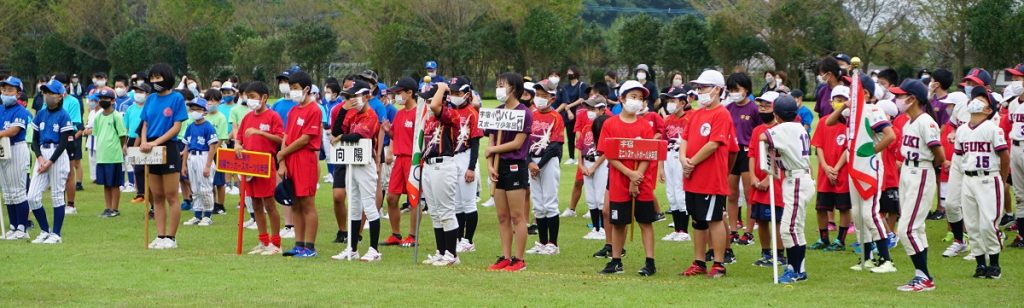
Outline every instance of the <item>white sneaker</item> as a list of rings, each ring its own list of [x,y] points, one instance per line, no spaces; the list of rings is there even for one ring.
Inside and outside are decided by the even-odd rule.
[[[456,251],[459,253],[470,252],[474,252],[475,250],[475,245],[467,240],[468,239],[461,239],[457,245],[457,247]]]
[[[671,232],[662,238],[662,241],[676,241],[677,234],[675,233],[677,232]]]
[[[375,249],[371,247],[367,251],[359,260],[363,262],[374,262],[381,261],[382,255]]]
[[[14,236],[15,230],[13,229],[9,230],[5,233],[6,234],[0,235],[0,239],[7,240],[12,240]]]
[[[495,202],[493,198],[494,197],[490,197],[489,199],[482,204],[480,205],[486,207],[491,207],[495,206]]]
[[[336,255],[331,257],[331,258],[335,260],[350,261],[354,260],[359,259],[359,255],[358,252],[352,251],[350,247],[347,247],[345,250],[340,253]]]
[[[201,219],[194,217],[191,218],[183,223],[183,225],[197,225],[201,220]]]
[[[585,235],[584,235],[583,239],[592,240],[596,240],[597,238],[597,231],[596,231],[592,229]]]
[[[211,218],[209,217],[204,217],[199,221],[197,225],[200,226],[210,226],[213,222]]]
[[[323,182],[328,183],[333,183],[333,176],[329,174],[323,177]]]
[[[873,273],[892,273],[897,272],[897,270],[892,261],[888,261],[888,260],[874,268],[873,268],[869,270]]]
[[[57,244],[62,243],[62,239],[61,236],[54,234],[50,234],[45,240],[42,244]]]
[[[76,207],[68,206],[64,206],[65,215],[72,215],[77,214],[77,209]]]
[[[295,237],[294,228],[292,227],[287,227],[282,229],[279,233],[282,239],[283,238],[293,238]]]
[[[133,193],[137,191],[135,186],[133,185],[135,184],[128,184],[126,185],[125,185],[123,190],[122,191],[122,192],[129,193]]]
[[[943,257],[954,257],[959,255],[960,253],[967,252],[968,248],[966,244],[954,241],[950,246],[948,246],[946,250],[942,253]]]
[[[39,244],[44,243],[48,236],[49,238],[50,234],[50,233],[43,231],[33,240],[30,242],[34,244]]]
[[[966,261],[972,261],[976,258],[969,253],[967,253],[962,259]]]
[[[677,232],[676,235],[676,240],[679,241],[691,241],[691,238],[689,234],[685,232]]]
[[[266,247],[262,243],[258,243],[248,254],[250,255],[254,255],[261,254],[265,251]]]
[[[162,241],[162,238],[157,238],[152,241],[151,242],[148,246],[149,249],[158,249],[159,246]]]
[[[250,230],[254,230],[257,229],[257,225],[254,219],[250,218],[250,219],[246,221],[243,225],[243,227]]]
[[[576,211],[570,208],[568,209],[567,209],[561,213],[560,217],[575,217],[576,215]]]
[[[433,255],[428,254],[425,260],[420,263],[430,265],[438,261],[442,256],[439,251],[435,250],[435,254]]]
[[[529,249],[524,253],[529,254],[540,254],[544,249],[544,244],[538,243],[540,242],[535,242],[535,245],[531,248]]]
[[[673,228],[675,227],[675,223],[673,222],[668,224],[668,228]]]
[[[870,270],[877,266],[875,265],[874,260],[867,260],[862,263],[858,263],[850,267],[850,269],[855,271]]]
[[[282,250],[274,244],[270,244],[269,246],[265,246],[262,252],[261,253],[262,256],[267,256],[278,255],[282,253]]]
[[[227,193],[233,195],[237,195],[239,194],[239,190],[238,188],[233,186],[229,186],[229,187],[225,189]]]
[[[176,245],[176,240],[168,238],[164,238],[159,248],[157,249],[174,249],[178,247],[177,243]]]
[[[583,218],[591,218],[591,214],[590,211],[586,211],[583,216]]]
[[[389,220],[390,218],[387,211],[382,208],[380,215],[380,218],[385,220]]]
[[[574,159],[570,158],[563,164],[566,165],[576,165],[577,163],[578,162]]]
[[[6,239],[11,240],[19,240],[28,239],[29,235],[25,232],[20,230],[15,230],[17,231],[14,231],[13,237],[9,237]]]
[[[454,256],[449,252],[445,252],[445,254],[441,256],[435,261],[431,264],[434,266],[439,266],[437,267],[446,266],[457,265],[461,263],[460,259],[456,256]]]
[[[556,255],[560,253],[560,249],[558,246],[549,243],[549,244],[544,245],[543,250],[538,254],[547,255]]]

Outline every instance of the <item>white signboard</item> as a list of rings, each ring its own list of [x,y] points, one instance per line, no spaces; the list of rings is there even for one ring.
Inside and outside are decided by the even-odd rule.
[[[4,138],[0,138],[0,160],[7,160],[11,158],[12,154],[12,152],[10,140],[8,137],[2,137]]]
[[[133,165],[157,165],[166,163],[166,155],[164,146],[158,146],[153,148],[149,153],[143,153],[139,147],[129,147],[127,150],[127,155],[125,158],[126,163]]]
[[[526,110],[511,109],[481,108],[479,112],[479,121],[478,125],[481,130],[517,131],[522,131],[524,125]]]
[[[330,144],[326,151],[327,163],[331,164],[354,165],[365,165],[372,161],[374,152],[373,151],[372,140],[363,138],[354,143],[346,143],[342,142]]]

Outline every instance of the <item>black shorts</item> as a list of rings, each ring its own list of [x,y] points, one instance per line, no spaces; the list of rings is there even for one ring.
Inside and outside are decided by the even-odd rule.
[[[821,192],[817,192],[816,210],[821,211],[831,211],[836,210],[843,211],[847,211],[852,208],[851,195],[849,192],[843,193]]]
[[[494,188],[508,191],[512,190],[525,189],[529,189],[528,170],[526,160],[511,161],[507,160],[500,160],[497,172],[498,176],[497,182]]]
[[[635,214],[632,210],[633,204],[632,202],[610,202],[610,220],[613,225],[629,225],[635,216],[637,223],[647,224],[654,223],[657,219],[657,214],[654,208],[654,201],[635,201]]]
[[[334,165],[334,170],[332,174],[333,179],[332,188],[337,189],[346,189],[346,181],[347,165]]]
[[[750,210],[750,218],[756,221],[769,221],[771,218],[771,206],[769,205],[757,203],[753,203],[753,204]],[[775,220],[777,223],[781,223],[781,219],[783,215],[783,207],[776,207],[775,212]]]
[[[739,175],[749,171],[749,164],[748,153],[745,147],[741,147],[741,150],[737,153],[736,158],[734,164],[731,169],[730,175]]]
[[[82,138],[75,138],[68,146],[67,151],[69,160],[73,161],[77,160],[81,160],[83,157],[83,151],[82,146],[83,148]]]
[[[882,194],[879,202],[880,204],[879,212],[885,214],[899,214],[900,210],[899,195],[898,188],[890,188],[882,191]]]
[[[180,174],[181,168],[180,143],[176,140],[168,141],[159,146],[165,146],[166,160],[166,164],[154,165],[149,165],[149,170],[150,174],[158,175],[175,174]]]
[[[723,216],[724,207],[726,202],[726,196],[722,195],[711,195],[687,192],[685,195],[686,205],[687,212],[694,221],[703,221],[707,222],[714,221],[721,221]]]

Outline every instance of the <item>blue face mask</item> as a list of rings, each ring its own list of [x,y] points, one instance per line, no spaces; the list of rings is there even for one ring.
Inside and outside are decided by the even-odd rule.
[[[222,103],[226,104],[234,102],[234,96],[224,96],[221,101]]]
[[[964,86],[965,94],[968,94],[966,95],[970,96],[972,91],[974,87],[975,86]]]
[[[16,96],[0,95],[0,101],[1,99],[4,106],[9,106],[14,105],[17,101],[17,100]]]

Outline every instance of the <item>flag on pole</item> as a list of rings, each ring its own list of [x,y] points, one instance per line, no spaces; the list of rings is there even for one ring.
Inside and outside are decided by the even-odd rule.
[[[413,209],[417,208],[420,195],[420,178],[421,174],[424,136],[424,128],[427,115],[427,101],[417,102],[415,117],[411,168],[406,186],[408,202]]]
[[[879,182],[877,174],[880,157],[875,153],[874,148],[875,133],[872,129],[873,123],[870,122],[867,112],[870,112],[865,104],[865,98],[863,94],[863,86],[860,80],[859,72],[855,72],[851,79],[850,94],[850,111],[849,128],[853,142],[849,142],[849,155],[852,159],[849,170],[852,184],[861,198],[866,199],[877,193]]]

